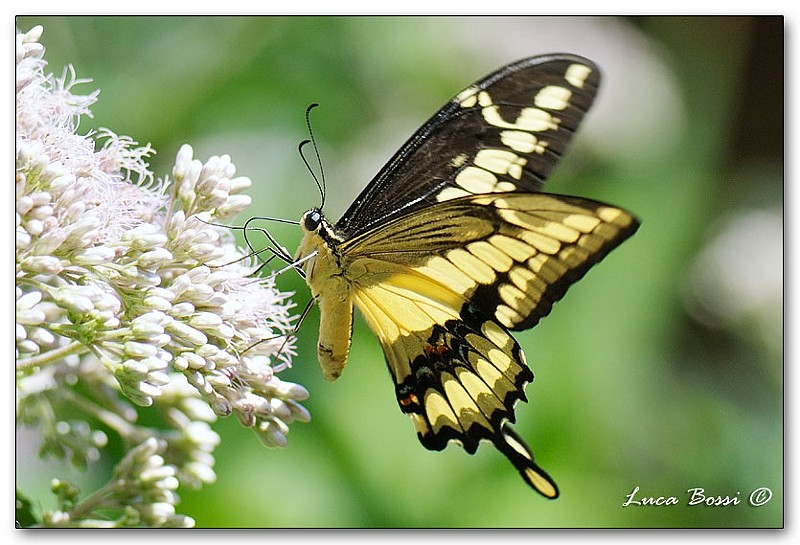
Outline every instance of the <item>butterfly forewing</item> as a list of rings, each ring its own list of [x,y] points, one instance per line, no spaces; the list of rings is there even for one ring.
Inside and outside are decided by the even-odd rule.
[[[563,296],[570,285],[580,279],[590,268],[637,229],[638,223],[630,214],[618,208],[586,199],[540,193],[510,193],[471,196],[438,203],[413,214],[401,217],[376,230],[346,242],[342,246],[347,256],[354,260],[362,257],[407,265],[413,274],[426,276],[436,281],[443,288],[456,292],[509,329],[520,330],[532,327],[550,311],[552,304]],[[372,275],[374,281],[384,281],[382,276]]]
[[[391,217],[416,211],[436,202],[470,194],[513,191],[537,191],[567,147],[575,130],[594,99],[599,81],[599,71],[591,61],[574,55],[552,55],[526,59],[507,66],[468,87],[450,101],[413,135],[379,173],[336,224],[337,230],[347,237],[358,234]]]

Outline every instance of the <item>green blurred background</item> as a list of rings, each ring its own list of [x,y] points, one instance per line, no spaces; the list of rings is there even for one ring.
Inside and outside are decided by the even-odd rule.
[[[517,406],[518,430],[562,489],[560,499],[549,502],[531,491],[501,454],[486,445],[471,457],[454,445],[439,453],[424,450],[398,406],[378,343],[358,317],[349,365],[337,383],[324,383],[315,356],[317,315],[314,309],[300,331],[299,355],[281,377],[307,386],[312,422],[293,424],[286,449],[267,450],[232,418],[218,422],[217,482],[198,491],[182,490],[180,510],[205,527],[779,527],[783,525],[783,77],[783,18],[661,17],[627,18],[531,17],[17,17],[17,29],[43,24],[46,59],[57,76],[68,63],[93,82],[73,91],[102,89],[92,119],[83,119],[80,132],[103,126],[159,150],[151,164],[157,176],[167,175],[180,144],[191,143],[198,158],[230,153],[239,173],[253,179],[254,206],[246,213],[296,218],[320,199],[295,148],[306,135],[304,109],[318,101],[312,120],[328,183],[327,215],[334,220],[405,139],[452,95],[503,64],[531,55],[562,50],[595,59],[603,71],[600,94],[572,148],[545,188],[549,191],[590,197],[628,208],[642,220],[640,231],[588,274],[537,328],[517,335],[537,379],[526,389],[531,402]],[[18,458],[17,486],[46,503],[48,475]],[[724,507],[686,506],[687,490],[698,486],[711,495],[739,495],[740,505]],[[681,505],[669,507],[621,506],[636,485],[640,496],[678,496]],[[288,272],[279,281],[302,308],[310,297],[302,281]],[[759,486],[772,489],[772,501],[759,508],[748,505],[748,494]],[[296,247],[298,231],[269,225],[288,249]],[[107,479],[101,466],[86,478]]]

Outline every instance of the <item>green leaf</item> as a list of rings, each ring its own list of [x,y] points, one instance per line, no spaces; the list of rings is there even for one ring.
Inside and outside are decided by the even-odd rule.
[[[40,522],[33,513],[33,507],[31,501],[18,490],[16,490],[15,515],[15,526],[18,528],[28,528],[39,524]]]

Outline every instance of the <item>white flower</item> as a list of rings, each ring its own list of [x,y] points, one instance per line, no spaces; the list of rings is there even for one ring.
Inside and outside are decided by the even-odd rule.
[[[58,77],[45,73],[40,26],[17,35],[15,220],[17,397],[18,419],[42,431],[44,453],[70,458],[81,467],[97,459],[107,436],[80,420],[67,422],[53,417],[69,407],[71,415],[80,411],[135,446],[117,466],[115,480],[82,503],[76,490],[64,481],[56,481],[59,497],[70,499],[44,515],[44,524],[60,526],[187,526],[194,520],[175,513],[178,484],[197,486],[215,481],[213,451],[221,439],[209,426],[216,417],[234,413],[267,446],[285,446],[291,420],[308,420],[308,413],[298,402],[309,394],[302,386],[282,382],[274,375],[290,363],[294,350],[288,294],[278,292],[271,281],[250,277],[254,268],[229,231],[217,225],[250,205],[250,197],[241,193],[251,185],[250,178],[238,176],[230,155],[214,156],[203,162],[195,158],[188,144],[179,149],[170,178],[155,178],[147,162],[154,149],[106,129],[80,136],[76,129],[99,93],[75,94],[84,82],[70,66]],[[146,428],[138,422],[130,401],[138,406],[159,405],[167,423],[167,429]],[[102,520],[93,514],[98,509],[119,510],[119,518]],[[161,456],[169,446],[170,464]]]

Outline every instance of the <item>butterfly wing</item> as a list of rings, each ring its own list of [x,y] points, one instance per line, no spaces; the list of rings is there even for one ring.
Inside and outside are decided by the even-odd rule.
[[[557,54],[524,59],[502,68],[465,89],[445,105],[412,136],[368,185],[336,224],[336,229],[345,239],[364,232],[388,219],[419,210],[433,203],[469,194],[514,191],[538,191],[554,166],[566,150],[574,132],[593,101],[599,82],[599,70],[590,60],[575,55]]]
[[[619,208],[583,199],[536,193],[510,193],[467,196],[441,202],[395,219],[371,231],[342,243],[340,249],[348,261],[347,276],[353,284],[353,299],[380,340],[393,379],[400,408],[410,416],[424,447],[441,451],[449,441],[456,441],[472,454],[481,439],[491,441],[517,468],[527,482],[548,498],[559,494],[553,480],[535,464],[530,450],[507,424],[514,421],[514,404],[525,399],[524,386],[533,379],[520,348],[507,330],[532,328],[588,269],[634,232],[639,224],[631,215]]]
[[[628,212],[590,200],[539,193],[544,180],[566,150],[575,130],[593,101],[599,81],[597,66],[582,57],[560,54],[525,59],[502,68],[459,93],[416,132],[379,173],[332,228],[323,220],[317,230],[307,232],[303,255],[313,256],[328,273],[312,275],[316,296],[340,306],[355,303],[378,336],[394,381],[400,409],[410,416],[423,446],[438,451],[454,440],[472,454],[482,439],[491,442],[511,461],[531,487],[550,498],[559,495],[554,481],[535,464],[531,451],[508,425],[514,422],[514,405],[525,398],[524,387],[533,377],[519,346],[508,332],[533,327],[587,270],[634,232],[639,224]],[[326,336],[329,341],[345,336],[338,330]],[[342,294],[328,288],[332,283],[342,284]]]

